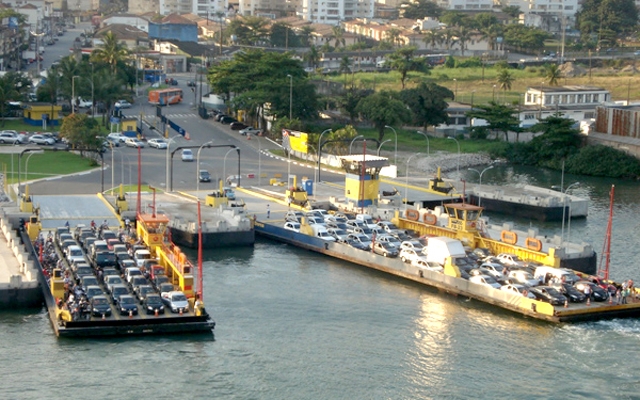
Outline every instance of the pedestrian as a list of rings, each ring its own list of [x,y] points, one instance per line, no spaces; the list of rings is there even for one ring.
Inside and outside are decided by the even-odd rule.
[[[584,292],[589,302],[590,302],[591,296],[591,289],[590,285],[587,284],[585,287]]]
[[[69,222],[67,221],[66,220],[65,227],[67,228],[71,227],[70,226]]]
[[[268,203],[266,207],[267,209],[267,217],[269,220],[270,216],[270,207]]]

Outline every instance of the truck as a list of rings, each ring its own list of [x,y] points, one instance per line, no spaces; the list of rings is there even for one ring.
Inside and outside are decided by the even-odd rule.
[[[325,226],[316,224],[310,225],[310,226],[314,236],[323,240],[328,241],[336,241],[335,237],[334,237],[330,234]]]
[[[76,103],[79,108],[88,108],[92,107],[93,103],[91,100],[86,100],[81,97],[77,97],[77,99]]]
[[[426,248],[426,258],[427,262],[435,262],[441,265],[444,265],[447,258],[451,258],[453,262],[457,258],[465,258],[466,254],[461,241],[446,237],[433,237],[428,240]]]
[[[358,221],[362,222],[369,228],[376,231],[380,230],[380,228],[369,214],[357,214],[355,218],[357,222]]]

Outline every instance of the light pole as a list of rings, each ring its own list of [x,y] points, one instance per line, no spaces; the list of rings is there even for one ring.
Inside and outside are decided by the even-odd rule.
[[[290,93],[289,110],[289,120],[292,120],[292,82],[293,78],[292,75],[288,74],[287,77],[289,78],[290,82]]]
[[[259,169],[258,173],[259,177],[259,186],[261,186],[261,142],[260,135],[256,135],[257,140],[258,138],[259,148]]]
[[[44,152],[42,149],[36,148],[28,148],[21,151],[18,158],[18,195],[20,194],[21,178],[21,158],[23,154],[29,152],[33,154],[34,153],[42,154]]]
[[[196,181],[197,185],[196,192],[196,196],[198,195],[199,189],[199,185],[200,181],[199,177],[200,159],[201,150],[208,145],[212,144],[214,141],[212,140],[207,142],[200,146],[197,153],[196,162]]]
[[[380,155],[381,149],[384,144],[388,142],[389,142],[393,141],[390,139],[386,139],[388,140],[383,141],[380,145],[377,150],[377,152],[378,158]]]
[[[171,191],[170,182],[170,146],[173,141],[178,138],[182,137],[183,136],[179,134],[174,136],[167,141],[166,158],[166,178],[165,187],[167,191]]]
[[[566,205],[566,194],[569,189],[580,184],[580,182],[575,182],[575,183],[568,185],[567,188],[562,191],[563,201],[563,206],[562,225],[561,234],[562,242],[564,239],[564,228],[566,213],[565,215]],[[570,230],[571,210],[571,203],[569,202],[568,230],[570,236]]]
[[[236,148],[230,148],[225,154],[223,161],[223,179],[226,179],[226,161],[228,154],[232,152],[233,151],[237,151],[240,149]]]
[[[391,129],[394,133],[395,137],[395,147],[394,160],[394,164],[397,165],[397,134],[396,130],[392,127],[387,125],[385,125],[385,128]]]
[[[495,102],[495,96],[496,86],[494,83],[493,88],[493,102]]]
[[[94,90],[94,64],[92,63],[90,63],[91,67],[91,101],[92,99],[91,114],[93,118],[95,114],[95,109]]]
[[[38,152],[31,152],[27,157],[25,164],[25,181],[28,181],[28,166],[29,160],[33,154],[42,154],[43,152],[44,151],[40,151]]]
[[[352,153],[352,146],[354,142],[358,139],[364,138],[364,136],[362,135],[356,135],[358,136],[354,137],[350,143],[349,150],[349,155],[353,154]]]
[[[457,83],[457,79],[455,78],[453,78],[455,88],[454,91],[454,98],[457,102],[457,87],[458,89]]]
[[[409,168],[410,160],[414,157],[419,155],[422,153],[418,153],[411,155],[407,160],[407,168],[405,176],[405,214],[406,216],[406,212],[408,203],[408,184]]]
[[[472,168],[468,168],[469,171],[471,171],[475,172],[479,174],[479,186],[481,186],[482,182],[482,177],[484,173],[488,170],[492,169],[495,167],[493,165],[489,165],[491,166],[485,168],[481,171],[479,171],[476,169]],[[478,196],[478,206],[482,205],[481,204],[481,198],[482,197]]]
[[[422,131],[418,130],[417,133],[423,135],[425,138],[427,142],[427,156],[431,155],[430,154],[430,143],[429,139],[428,134]]]
[[[460,159],[461,155],[460,150],[460,145],[458,140],[451,136],[448,136],[447,139],[450,139],[455,141],[457,145],[458,151],[457,170],[457,176],[459,180],[460,178],[460,173],[459,169],[460,165]]]
[[[79,76],[74,76],[76,75],[72,76],[72,97],[71,101],[72,105],[72,114],[75,114],[76,101],[75,98],[75,79],[81,77]]]
[[[317,167],[316,188],[316,192],[313,193],[317,193],[317,184],[320,180],[321,157],[321,142],[323,135],[327,133],[332,132],[332,129],[325,129],[320,135],[318,141],[317,156],[318,154]]]

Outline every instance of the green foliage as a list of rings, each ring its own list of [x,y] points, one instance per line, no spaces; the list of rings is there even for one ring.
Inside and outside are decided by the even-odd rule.
[[[419,0],[415,2],[409,2],[404,9],[404,18],[417,19],[423,19],[426,17],[430,17],[437,18],[442,15],[443,9],[434,2],[426,0]]]
[[[407,122],[411,119],[411,113],[403,102],[396,98],[397,93],[393,92],[378,92],[361,100],[358,104],[357,111],[361,113],[363,117],[372,123],[378,132],[378,140],[382,141],[385,132],[385,126],[389,125],[391,126],[401,124]]]
[[[486,120],[489,125],[481,128],[486,129],[491,131],[504,133],[505,141],[508,139],[507,135],[509,131],[520,132],[518,116],[515,108],[507,105],[496,104],[495,102],[492,102],[488,105],[475,106],[475,110],[467,113],[468,118],[480,118]],[[478,127],[473,127],[472,131],[478,129]]]
[[[352,123],[354,122],[357,117],[357,113],[356,109],[359,101],[375,92],[371,89],[359,89],[352,87],[347,89],[345,93],[339,100],[339,105],[341,110],[348,114]]]
[[[544,75],[545,79],[549,85],[554,86],[558,86],[560,79],[562,76],[562,72],[559,68],[557,64],[545,64]]]
[[[504,27],[504,42],[505,44],[513,47],[519,51],[542,51],[544,48],[544,42],[552,37],[547,31],[518,24],[511,24]]]
[[[2,124],[4,127],[4,121],[5,109],[8,101],[18,101],[22,100],[23,93],[25,93],[31,86],[30,80],[20,74],[13,72],[9,72],[0,78],[0,115],[2,119]]]
[[[278,139],[281,139],[282,131],[283,129],[287,129],[299,131],[305,131],[305,126],[301,121],[297,119],[289,120],[288,117],[281,117],[276,120],[271,127],[272,136]]]
[[[73,148],[84,150],[95,149],[99,149],[102,145],[105,136],[100,133],[99,123],[94,119],[84,114],[71,114],[63,119],[63,122],[60,129],[60,137],[65,139],[70,143]]]
[[[482,60],[478,57],[470,57],[464,60],[458,60],[456,64],[456,68],[475,68],[482,67]]]
[[[631,178],[635,179],[640,177],[640,160],[619,150],[609,147],[600,145],[582,147],[579,152],[567,160],[566,167],[566,171],[573,174],[578,174],[618,178]]]
[[[496,62],[494,66],[496,69],[500,70],[505,69],[509,69],[510,67],[507,61],[505,60],[501,60],[497,62]]]
[[[456,62],[453,56],[449,55],[446,59],[445,62],[444,67],[447,68],[451,69],[456,67]]]
[[[425,59],[415,57],[416,47],[409,46],[409,47],[400,48],[393,53],[389,55],[389,59],[388,63],[389,67],[399,72],[401,76],[401,83],[402,89],[404,89],[408,71],[418,71],[427,74],[429,73],[429,66],[426,64]]]
[[[635,31],[638,23],[638,10],[633,0],[586,0],[581,4],[581,9],[576,15],[576,25],[581,32],[583,40],[590,38],[592,34],[596,34],[599,39],[600,45],[615,46],[617,37]]]
[[[427,83],[423,82],[416,88],[403,90],[400,94],[402,100],[405,104],[413,113],[412,123],[421,126],[426,130],[428,126],[436,125],[447,122],[448,116],[446,110],[448,106],[446,99],[453,99],[454,93],[448,89],[431,82]]]
[[[511,90],[514,79],[512,75],[509,71],[508,69],[501,69],[498,74],[496,81],[499,85],[500,88],[505,91],[510,90]]]

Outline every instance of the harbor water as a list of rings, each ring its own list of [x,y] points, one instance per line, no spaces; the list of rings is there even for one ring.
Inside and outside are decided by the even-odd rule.
[[[258,240],[256,247],[205,252],[205,302],[217,323],[214,336],[195,336],[71,340],[55,338],[44,310],[0,312],[0,346],[4,361],[0,366],[4,382],[0,387],[1,399],[69,398],[102,399],[152,398],[157,399],[439,399],[636,398],[640,392],[640,373],[636,367],[640,337],[640,321],[631,319],[564,325],[541,323],[465,298],[450,296],[408,281],[272,241]],[[612,278],[640,278],[636,264],[638,256],[640,199],[637,183],[617,181],[612,246]],[[571,240],[590,242],[599,254],[607,225],[609,180],[565,177],[565,186],[579,180],[582,184],[572,193],[591,198],[589,218],[571,221]],[[559,183],[559,173],[503,167],[486,172],[482,182],[519,182],[548,186]],[[561,224],[531,223],[545,233],[561,234]],[[527,228],[529,221],[515,221],[517,228]],[[492,216],[492,221],[506,221],[514,218]]]

